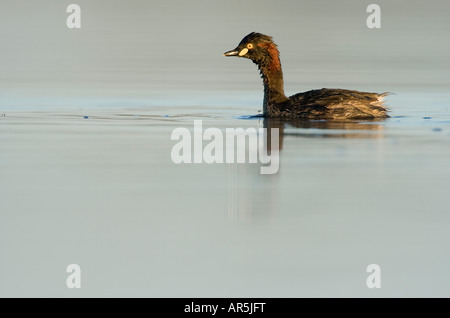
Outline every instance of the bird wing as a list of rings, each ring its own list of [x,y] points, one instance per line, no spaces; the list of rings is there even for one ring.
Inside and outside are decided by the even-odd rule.
[[[291,96],[290,99],[303,110],[307,113],[314,115],[315,113],[319,117],[323,117],[323,113],[331,114],[333,118],[339,119],[348,118],[388,117],[386,113],[387,109],[383,104],[383,98],[390,94],[388,93],[381,93],[383,94],[356,91],[352,90],[338,89],[324,89],[313,90]]]

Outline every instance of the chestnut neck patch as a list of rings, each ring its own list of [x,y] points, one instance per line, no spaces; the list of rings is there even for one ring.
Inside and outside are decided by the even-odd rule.
[[[267,50],[269,54],[271,60],[269,65],[268,66],[271,72],[272,71],[281,71],[281,65],[279,57],[279,52],[276,45],[273,43],[268,42],[264,43],[260,43],[257,45]]]

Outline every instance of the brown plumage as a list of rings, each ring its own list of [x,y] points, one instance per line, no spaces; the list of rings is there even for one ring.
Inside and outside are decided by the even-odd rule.
[[[313,119],[363,119],[384,118],[389,117],[387,114],[387,109],[383,104],[383,99],[390,93],[373,93],[342,89],[328,89],[324,88],[300,93],[287,97],[284,93],[283,75],[277,45],[273,42],[272,37],[258,33],[253,32],[243,38],[236,49],[224,53],[225,56],[235,56],[247,58],[253,61],[259,68],[264,85],[264,92],[263,113],[265,117],[279,117]]]

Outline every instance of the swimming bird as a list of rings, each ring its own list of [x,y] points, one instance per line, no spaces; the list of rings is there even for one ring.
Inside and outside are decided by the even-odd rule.
[[[233,56],[247,58],[254,62],[259,67],[264,86],[263,117],[276,117],[310,119],[363,119],[386,118],[388,109],[383,105],[383,99],[390,93],[374,93],[343,89],[330,89],[324,88],[300,93],[287,97],[284,92],[283,75],[278,47],[273,41],[272,37],[260,33],[252,32],[243,38],[235,49],[225,52],[224,56]]]

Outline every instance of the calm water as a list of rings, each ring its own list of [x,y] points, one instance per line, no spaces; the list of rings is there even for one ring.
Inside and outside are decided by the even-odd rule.
[[[112,109],[72,111],[9,111],[0,119],[1,241],[1,296],[201,296],[237,297],[358,296],[449,296],[450,279],[447,273],[450,263],[447,247],[449,243],[450,125],[449,106],[430,103],[431,96],[415,97],[417,103],[407,103],[406,111],[382,122],[356,123],[337,127],[320,122],[307,127],[286,127],[283,136],[279,172],[274,175],[260,175],[259,164],[174,164],[169,156],[174,142],[169,138],[174,127],[193,129],[193,119],[202,119],[205,127],[259,127],[262,121],[237,119],[235,114],[252,114],[251,109],[152,107],[137,109]],[[370,291],[365,284],[365,267],[373,262],[382,267],[382,289]],[[67,290],[65,267],[74,262],[82,267],[82,289]],[[394,96],[389,103],[401,109]]]
[[[106,1],[78,1],[83,10],[83,27],[77,34],[63,27],[67,13],[51,1],[40,7],[24,1],[1,1],[2,58],[0,84],[0,296],[87,297],[102,296],[177,297],[450,297],[450,213],[450,50],[447,38],[448,22],[444,2],[436,1],[433,11],[427,5],[401,1],[394,6],[383,0],[383,28],[375,31],[365,28],[365,6],[356,1],[343,1],[339,7],[331,2],[286,2],[280,9],[266,2],[256,8],[238,3],[212,5],[198,0],[188,7],[175,2],[135,2],[135,8],[116,0],[113,7],[105,7]],[[392,118],[381,121],[336,123],[320,121],[304,123],[276,123],[248,117],[261,109],[262,88],[255,66],[248,61],[223,58],[221,53],[234,47],[245,34],[256,29],[276,36],[281,51],[287,94],[325,86],[397,93],[388,98]],[[194,120],[202,119],[204,128],[282,127],[279,173],[272,175],[260,175],[260,164],[173,164],[170,154],[175,141],[169,139],[174,128],[185,127],[193,131]],[[66,288],[66,266],[73,263],[81,266],[81,289]],[[373,263],[381,265],[381,289],[368,289],[366,267]],[[45,15],[29,15],[30,8]],[[428,22],[445,18],[439,25]]]

